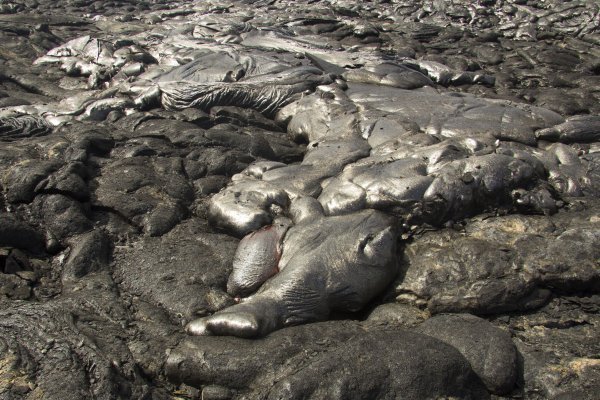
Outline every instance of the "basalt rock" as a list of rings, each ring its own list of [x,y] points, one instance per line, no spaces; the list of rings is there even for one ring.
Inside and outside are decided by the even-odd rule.
[[[338,322],[339,330],[332,321],[291,328],[252,342],[236,338],[203,337],[188,339],[172,352],[167,361],[167,374],[174,380],[197,386],[211,382],[230,388],[241,397],[270,398],[301,398],[308,395],[312,398],[330,398],[334,399],[367,397],[383,399],[404,395],[416,398],[424,398],[440,396],[454,396],[462,398],[488,398],[487,394],[481,383],[473,374],[467,362],[456,349],[430,337],[403,330],[366,330],[357,323]],[[237,362],[223,364],[222,357],[234,349]],[[247,387],[253,387],[252,393],[245,392]],[[263,347],[264,351],[256,350]]]
[[[490,391],[497,394],[506,394],[511,392],[515,386],[517,381],[518,368],[517,364],[518,358],[517,351],[511,339],[510,334],[499,329],[484,320],[468,314],[459,314],[455,315],[441,315],[428,319],[415,329],[420,332],[438,339],[458,349],[469,362],[475,372]]]
[[[591,0],[359,2],[171,1],[87,1],[9,0],[0,4],[0,398],[47,398],[345,398],[595,398],[598,391],[598,201],[600,191],[598,5]]]

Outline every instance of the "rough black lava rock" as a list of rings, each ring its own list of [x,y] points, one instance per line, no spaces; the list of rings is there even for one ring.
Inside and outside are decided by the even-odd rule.
[[[598,3],[592,0],[368,1],[174,1],[6,0],[0,7],[0,399],[393,399],[397,398],[596,399],[600,390],[600,231],[600,83]],[[235,258],[236,276],[250,279],[258,294],[227,288]],[[272,223],[286,225],[276,234],[251,234]],[[191,332],[216,335],[190,337],[183,327],[200,317]],[[364,224],[366,216],[377,215],[377,224]],[[252,268],[269,271],[254,278]]]

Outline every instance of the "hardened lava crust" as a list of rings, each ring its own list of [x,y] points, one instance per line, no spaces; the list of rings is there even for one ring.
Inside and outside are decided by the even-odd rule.
[[[1,400],[161,399],[417,399],[599,399],[600,390],[600,5],[595,0],[360,1],[338,0],[90,1],[0,0],[0,396]]]

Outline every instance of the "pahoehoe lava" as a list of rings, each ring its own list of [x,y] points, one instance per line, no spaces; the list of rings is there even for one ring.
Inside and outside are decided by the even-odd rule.
[[[322,0],[308,2],[248,0],[170,1],[7,0],[0,6],[0,399],[421,399],[444,398],[477,399],[596,399],[600,390],[600,229],[600,80],[600,6],[593,0],[368,1]]]

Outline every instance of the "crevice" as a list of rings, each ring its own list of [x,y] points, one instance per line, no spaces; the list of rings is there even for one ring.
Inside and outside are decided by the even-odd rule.
[[[566,329],[575,327],[589,325],[593,325],[587,321],[582,321],[568,320],[566,321],[547,321],[542,323],[536,324],[532,324],[532,327],[541,326],[552,329]]]
[[[135,229],[139,234],[143,233],[143,227],[139,225],[125,215],[120,211],[108,206],[95,204],[91,204],[89,209],[93,212],[104,212],[112,214],[116,216],[123,221]]]
[[[36,191],[36,196],[41,195],[61,195],[78,202],[86,202],[90,200],[90,199],[89,195],[85,196],[78,197],[72,192],[64,190],[53,188],[49,189],[44,189]]]

